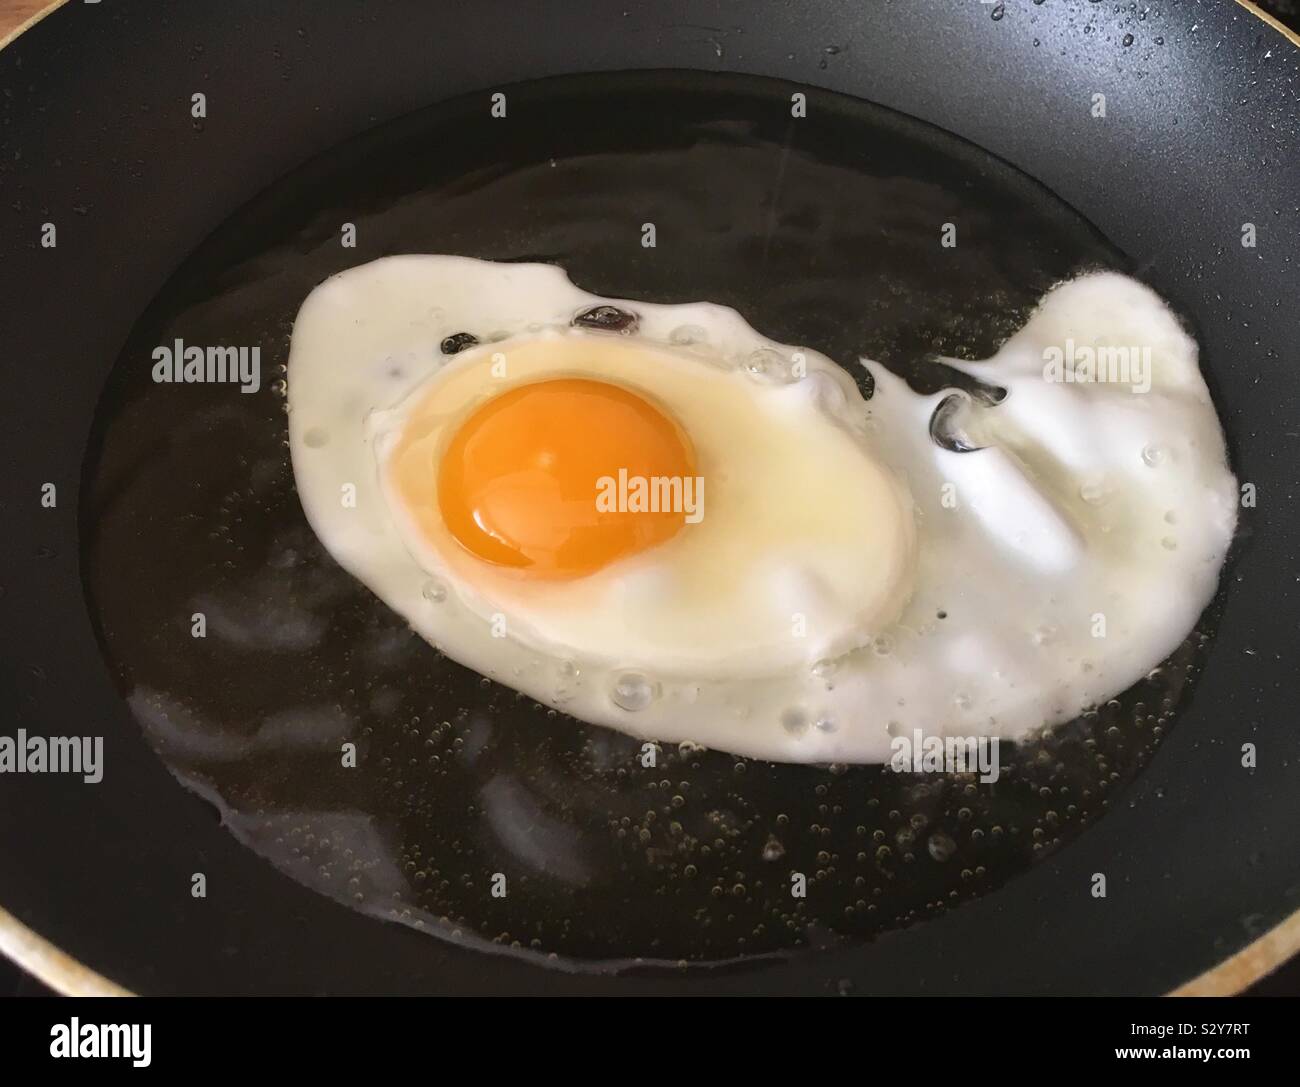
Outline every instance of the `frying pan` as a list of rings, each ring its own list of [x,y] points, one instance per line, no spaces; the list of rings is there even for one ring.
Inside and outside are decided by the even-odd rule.
[[[1300,947],[1300,869],[1294,643],[1300,615],[1294,506],[1300,410],[1294,345],[1300,338],[1299,50],[1296,39],[1248,4],[1187,0],[1152,10],[1102,4],[914,0],[855,4],[581,3],[153,2],[55,5],[0,51],[0,179],[8,209],[0,225],[5,391],[0,651],[7,733],[104,735],[106,775],[96,786],[59,774],[0,777],[0,947],[34,973],[65,992],[220,993],[1139,993],[1236,991]],[[771,78],[863,100],[956,135],[1070,206],[1194,327],[1239,478],[1255,484],[1195,690],[1151,760],[1081,835],[992,892],[874,938],[702,970],[560,971],[530,956],[489,955],[351,911],[283,875],[233,838],[207,799],[179,785],[147,741],[107,666],[85,592],[83,481],[102,390],[140,318],[197,246],[248,200],[305,162],[386,121],[463,95],[560,75],[665,70]],[[204,871],[212,893],[198,901],[187,892],[192,872]],[[208,96],[208,118],[194,125],[189,101],[196,90]],[[1103,906],[1087,892],[1098,871],[1111,887]],[[42,223],[57,223],[58,247],[40,246]],[[57,484],[57,507],[40,504],[44,483]],[[1255,223],[1257,246],[1242,246],[1244,223]],[[1095,94],[1106,95],[1106,119],[1091,114]],[[1257,765],[1242,767],[1245,743],[1256,745]]]

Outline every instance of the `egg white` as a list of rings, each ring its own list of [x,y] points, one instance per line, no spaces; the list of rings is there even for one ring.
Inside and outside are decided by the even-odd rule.
[[[1154,293],[1121,275],[1090,275],[1052,290],[1027,324],[990,361],[952,364],[1009,392],[1002,404],[962,415],[983,449],[959,454],[939,447],[929,437],[930,416],[948,393],[920,397],[885,369],[864,360],[876,393],[865,403],[850,375],[818,353],[768,341],[730,310],[704,303],[664,306],[604,299],[579,290],[557,268],[423,256],[385,258],[332,277],[309,295],[295,322],[289,362],[290,442],[297,487],[308,519],[331,554],[432,643],[463,664],[575,716],[649,739],[697,744],[780,761],[881,762],[898,734],[1016,736],[1069,717],[1126,689],[1178,647],[1213,594],[1235,523],[1237,494],[1217,418],[1198,369],[1195,345]],[[694,570],[745,569],[731,596],[687,579],[678,613],[665,608],[674,581],[673,540],[591,580],[512,591],[480,563],[418,537],[385,482],[384,457],[413,400],[487,351],[526,359],[523,345],[576,334],[567,327],[575,312],[607,301],[637,314],[644,373],[618,372],[633,385],[670,377],[693,440],[723,450],[761,416],[795,462],[771,460],[746,480],[748,504],[761,503],[764,472],[773,478],[766,498],[797,531],[744,533],[743,504],[695,537]],[[1069,337],[1082,344],[1148,345],[1153,362],[1151,390],[1046,382],[1042,352]],[[437,356],[440,339],[465,330],[490,343],[457,362]],[[873,540],[868,521],[884,495],[900,532]],[[890,557],[886,574],[863,575],[882,552]]]

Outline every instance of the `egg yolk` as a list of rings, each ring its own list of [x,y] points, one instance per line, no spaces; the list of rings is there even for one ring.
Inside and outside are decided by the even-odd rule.
[[[579,378],[557,378],[521,385],[488,401],[463,422],[442,454],[437,477],[437,499],[442,519],[453,537],[472,554],[489,563],[516,568],[536,577],[569,578],[587,574],[670,539],[686,523],[683,511],[648,511],[619,490],[619,480],[671,478],[682,480],[695,475],[694,450],[678,424],[656,405],[634,391],[615,384]]]

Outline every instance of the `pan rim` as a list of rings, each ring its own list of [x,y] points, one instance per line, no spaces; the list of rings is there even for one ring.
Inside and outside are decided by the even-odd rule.
[[[0,954],[63,996],[133,996],[137,995],[66,952],[0,905]],[[1300,909],[1296,910],[1268,931],[1216,965],[1165,994],[1169,996],[1235,996],[1300,952]],[[0,36],[0,50],[9,46],[23,34],[71,0],[54,0]],[[1300,50],[1300,32],[1293,31],[1250,0],[1234,0],[1241,7]]]
[[[137,995],[102,975],[62,950],[0,906],[0,952],[44,984],[65,996],[130,996]]]

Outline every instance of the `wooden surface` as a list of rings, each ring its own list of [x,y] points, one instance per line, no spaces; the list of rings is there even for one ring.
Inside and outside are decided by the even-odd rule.
[[[11,32],[48,7],[52,6],[52,0],[0,0],[0,40],[6,38]]]

